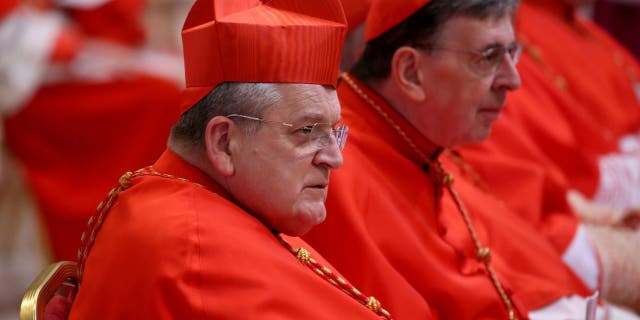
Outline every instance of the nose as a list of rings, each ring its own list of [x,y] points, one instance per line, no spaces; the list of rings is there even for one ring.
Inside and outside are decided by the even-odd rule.
[[[516,67],[517,62],[512,59],[509,55],[506,55],[498,69],[495,75],[493,86],[493,89],[502,89],[506,90],[511,91],[518,89],[521,85],[521,79],[518,71]]]
[[[328,167],[330,169],[336,169],[342,166],[343,162],[342,152],[340,149],[335,137],[331,137],[328,145],[317,152],[314,157],[313,162],[316,165],[320,165]]]

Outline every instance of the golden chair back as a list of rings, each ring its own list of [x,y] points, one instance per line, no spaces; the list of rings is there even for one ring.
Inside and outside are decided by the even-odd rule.
[[[24,295],[21,303],[19,320],[44,320],[45,309],[49,301],[56,295],[61,295],[72,301],[77,290],[77,263],[69,261],[61,261],[52,264],[45,268],[36,278],[31,284]]]

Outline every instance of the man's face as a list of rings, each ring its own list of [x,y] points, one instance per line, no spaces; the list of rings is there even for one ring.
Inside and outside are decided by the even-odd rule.
[[[514,64],[508,54],[502,54],[494,71],[487,72],[482,56],[468,51],[482,52],[492,48],[506,48],[514,45],[515,39],[510,16],[481,20],[469,17],[457,16],[452,18],[443,26],[439,39],[430,53],[422,53],[428,57],[421,60],[424,73],[423,86],[427,96],[423,104],[419,106],[414,106],[404,112],[410,122],[428,138],[438,145],[446,147],[475,143],[486,139],[490,133],[492,124],[498,117],[504,105],[507,91],[514,90],[520,86],[520,79]]]
[[[340,120],[340,108],[336,92],[320,85],[302,84],[279,84],[278,89],[281,96],[281,102],[270,108],[262,117],[268,121],[261,123],[256,132],[244,134],[234,156],[235,174],[229,181],[230,190],[237,201],[269,227],[289,235],[302,235],[326,218],[325,202],[328,188],[330,170],[342,166],[342,154],[335,140],[331,138],[327,147],[320,149],[310,141],[308,132],[303,129],[317,123],[326,123],[334,125]],[[294,125],[287,126],[281,122]]]

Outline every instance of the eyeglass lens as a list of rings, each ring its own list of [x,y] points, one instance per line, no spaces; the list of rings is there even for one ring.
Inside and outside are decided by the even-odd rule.
[[[518,62],[521,52],[521,45],[517,44],[514,44],[507,47],[497,47],[491,48],[483,52],[482,56],[476,64],[477,71],[481,74],[491,74],[497,71],[498,67],[503,63],[506,58],[506,55],[508,55],[512,61],[515,66]]]
[[[331,137],[334,137],[339,148],[342,151],[346,142],[347,137],[348,133],[348,127],[344,125],[338,126],[337,128],[333,128],[330,124],[317,123],[312,126],[309,138],[310,138],[310,143],[317,147],[321,149],[327,147],[331,141]]]

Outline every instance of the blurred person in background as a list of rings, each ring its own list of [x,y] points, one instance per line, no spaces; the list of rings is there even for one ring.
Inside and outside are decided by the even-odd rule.
[[[78,222],[87,218],[93,206],[87,204],[99,198],[99,189],[120,171],[158,155],[164,143],[162,138],[149,138],[168,132],[171,123],[178,115],[178,96],[182,81],[178,57],[158,54],[145,46],[144,30],[140,18],[145,3],[135,0],[93,1],[92,0],[50,2],[36,8],[26,3],[18,3],[2,20],[3,47],[11,49],[2,52],[2,87],[5,140],[11,153],[15,155],[35,196],[49,238],[54,259],[73,259],[81,226]],[[87,175],[89,169],[100,168]]]
[[[103,193],[122,172],[136,168],[153,160],[164,150],[165,140],[172,124],[179,115],[179,91],[183,86],[183,71],[178,52],[159,52],[146,40],[144,19],[145,0],[1,0],[0,8],[0,111],[2,115],[5,157],[14,161],[1,163],[4,181],[11,186],[3,189],[2,221],[12,221],[17,223],[2,224],[3,248],[13,247],[14,253],[3,253],[3,257],[19,257],[18,250],[32,253],[18,261],[3,258],[3,278],[22,279],[35,277],[34,269],[51,260],[75,260],[81,234]],[[7,309],[17,310],[19,298],[29,282],[21,282],[11,291]],[[21,191],[12,192],[15,179],[24,179]],[[35,218],[29,219],[28,210],[18,208],[32,208]],[[42,250],[24,250],[29,245]],[[17,221],[29,221],[18,226]],[[22,267],[10,269],[11,264]]]
[[[640,109],[637,90],[639,69],[637,60],[607,33],[580,13],[579,9],[590,1],[526,0],[521,5],[515,24],[518,37],[524,48],[519,67],[524,86],[512,95],[500,119],[496,122],[491,137],[483,144],[462,149],[458,161],[471,163],[466,165],[481,184],[518,213],[532,222],[566,254],[570,253],[575,237],[587,234],[597,249],[600,267],[590,270],[591,286],[601,290],[604,298],[640,311],[640,260],[634,252],[640,243],[640,232],[637,227],[640,189],[640,157],[638,140]],[[525,197],[513,190],[523,181],[537,185],[538,192]]]

